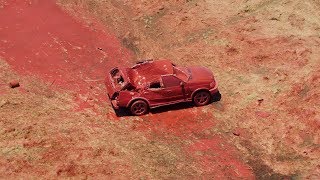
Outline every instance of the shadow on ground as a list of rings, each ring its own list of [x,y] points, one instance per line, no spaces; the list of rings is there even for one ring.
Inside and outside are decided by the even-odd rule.
[[[196,107],[193,102],[184,102],[180,103],[169,105],[159,107],[151,109],[150,108],[150,113],[153,114],[157,114],[166,112],[171,111],[175,111],[183,109],[188,109]],[[123,117],[132,116],[131,112],[126,108],[121,108],[117,110],[115,110],[116,115],[119,117]],[[212,100],[211,103],[217,102],[221,100]]]

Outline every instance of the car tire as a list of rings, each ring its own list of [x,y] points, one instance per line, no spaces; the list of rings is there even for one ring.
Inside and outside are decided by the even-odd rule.
[[[196,106],[203,106],[209,104],[211,100],[211,94],[207,91],[198,91],[198,93],[197,91],[193,97],[193,101]]]
[[[140,116],[148,113],[149,109],[149,107],[147,103],[145,101],[141,100],[136,100],[138,101],[133,102],[130,107],[130,111],[133,115],[138,116]]]

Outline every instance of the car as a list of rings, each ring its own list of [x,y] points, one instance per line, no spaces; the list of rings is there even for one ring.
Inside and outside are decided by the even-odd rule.
[[[217,83],[212,72],[207,68],[199,66],[184,67],[175,65],[169,60],[147,60],[136,63],[133,67],[116,67],[111,69],[108,73],[105,82],[109,98],[114,109],[125,108],[129,110],[133,115],[140,116],[148,113],[151,108],[184,102],[192,102],[197,106],[203,106],[215,101],[220,101],[221,95],[218,89]]]

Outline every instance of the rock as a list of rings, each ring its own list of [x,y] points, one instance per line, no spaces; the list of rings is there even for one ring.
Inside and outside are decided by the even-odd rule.
[[[258,105],[261,105],[263,103],[264,99],[259,99],[258,101]]]
[[[185,16],[181,18],[181,21],[185,21],[189,19],[189,17],[187,16]]]
[[[238,136],[240,136],[240,131],[238,130],[234,130],[233,133],[233,135]]]
[[[20,85],[19,81],[15,80],[14,80],[10,82],[9,83],[9,87],[11,88],[15,88],[20,87]]]
[[[162,9],[163,11],[165,7],[163,6],[161,6],[157,9],[161,11]]]
[[[279,18],[273,17],[269,19],[275,21],[280,21]]]
[[[263,77],[264,80],[269,80],[269,77],[265,77],[267,76]]]
[[[241,132],[241,129],[240,128],[236,128],[232,131],[233,135],[238,136],[240,136]]]

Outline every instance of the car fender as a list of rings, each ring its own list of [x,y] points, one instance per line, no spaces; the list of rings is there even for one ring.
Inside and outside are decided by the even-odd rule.
[[[150,108],[150,103],[146,98],[142,97],[135,97],[129,101],[126,107],[129,108],[129,107],[133,102],[138,100],[142,100],[146,102],[147,102],[147,103]]]

